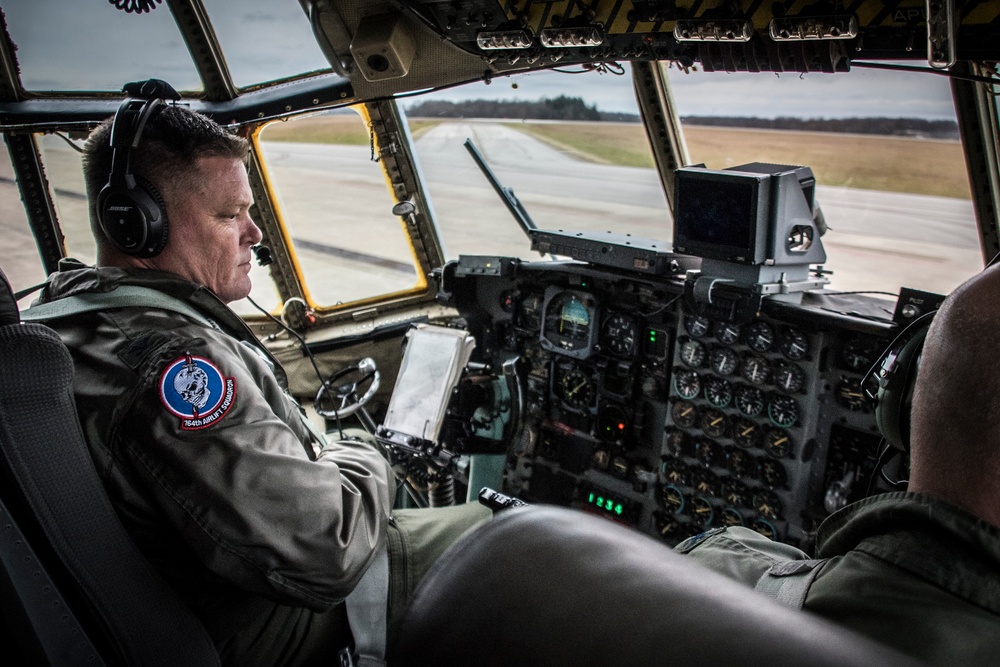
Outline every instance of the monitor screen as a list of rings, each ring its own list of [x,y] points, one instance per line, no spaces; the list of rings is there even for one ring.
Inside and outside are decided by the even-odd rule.
[[[768,175],[745,173],[715,171],[697,168],[685,168],[676,171],[674,243],[675,251],[711,259],[750,264],[761,263],[765,257],[757,255],[764,251],[762,242],[766,240]]]

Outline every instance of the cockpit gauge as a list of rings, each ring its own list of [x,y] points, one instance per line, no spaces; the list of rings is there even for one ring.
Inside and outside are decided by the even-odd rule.
[[[762,518],[772,520],[780,519],[783,511],[782,501],[773,491],[761,489],[754,494],[752,502],[754,508]]]
[[[880,352],[883,345],[876,340],[867,338],[855,338],[846,342],[842,349],[841,354],[841,360],[844,366],[848,369],[857,372],[865,372],[871,367]]]
[[[708,438],[698,438],[695,453],[696,458],[705,465],[711,467],[721,466],[725,460],[725,454],[723,448],[716,442]]]
[[[662,486],[660,495],[662,504],[671,514],[678,515],[683,513],[687,503],[683,492],[676,485],[670,484]]]
[[[721,492],[721,496],[725,503],[732,506],[739,507],[750,507],[752,496],[751,492],[748,486],[740,480],[735,478],[728,478],[722,482]]]
[[[726,527],[743,526],[745,525],[745,520],[741,511],[736,508],[727,506],[722,511],[721,518],[722,526]]]
[[[720,438],[725,437],[728,429],[728,421],[726,415],[719,410],[711,408],[706,410],[701,414],[699,422],[702,431],[711,438]]]
[[[759,388],[751,386],[742,386],[735,391],[736,405],[742,414],[751,417],[755,417],[762,413],[766,404],[766,400],[764,392]]]
[[[704,365],[707,354],[707,351],[704,344],[697,340],[693,339],[687,339],[681,344],[679,354],[681,361],[688,366],[694,368],[698,368]]]
[[[709,365],[712,371],[721,376],[728,376],[733,374],[738,370],[740,361],[739,355],[731,349],[726,347],[718,347],[712,350],[709,360]]]
[[[744,450],[733,447],[729,447],[726,451],[726,469],[734,476],[740,478],[745,478],[752,475],[756,471],[757,465],[756,457]]]
[[[705,336],[709,333],[711,326],[711,321],[705,317],[697,315],[686,315],[684,323],[685,330],[692,338],[701,338]]]
[[[717,495],[720,487],[719,477],[706,468],[695,467],[691,470],[689,475],[690,485],[696,493],[711,496]]]
[[[591,457],[591,463],[592,467],[601,470],[607,470],[611,461],[611,452],[607,449],[602,447],[595,449]]]
[[[742,366],[742,377],[752,384],[758,386],[765,384],[767,382],[771,372],[770,364],[766,358],[755,354],[745,356]]]
[[[718,341],[725,345],[733,345],[740,339],[741,327],[738,325],[725,322],[717,322],[714,327],[713,333]]]
[[[592,352],[596,341],[597,323],[596,303],[591,295],[581,292],[549,288],[547,292],[547,299],[544,309],[544,318],[540,340],[542,347],[554,352],[574,358],[587,358]]]
[[[775,363],[773,374],[773,384],[786,393],[797,393],[801,391],[805,381],[805,373],[797,364],[780,360]]]
[[[558,383],[558,390],[559,396],[566,405],[581,410],[590,407],[594,401],[595,391],[593,381],[589,375],[579,368],[572,368],[560,376]]]
[[[773,541],[777,540],[778,532],[774,524],[764,518],[756,518],[750,526],[752,530]]]
[[[518,309],[518,319],[517,323],[520,328],[529,331],[536,332],[540,330],[543,307],[543,299],[541,295],[537,294],[527,294],[520,302]]]
[[[768,428],[765,433],[763,447],[766,453],[770,456],[776,459],[780,459],[788,457],[792,452],[794,444],[792,438],[786,430],[775,428]]]
[[[740,447],[746,449],[757,447],[761,440],[761,430],[757,423],[750,419],[740,416],[735,416],[731,422],[731,432],[734,442]]]
[[[637,327],[635,319],[623,314],[617,313],[609,316],[604,322],[602,333],[602,341],[605,348],[615,354],[622,356],[630,356],[634,354],[636,348],[637,334]]]
[[[774,425],[784,428],[792,428],[799,419],[799,407],[797,402],[793,398],[788,396],[776,394],[772,396],[767,408],[768,417]]]
[[[759,472],[761,481],[773,488],[782,488],[786,486],[787,480],[787,472],[781,462],[773,459],[765,459],[760,462]]]
[[[710,527],[714,518],[714,509],[709,498],[699,495],[691,498],[691,509],[690,514],[695,524],[704,527]]]
[[[681,400],[676,402],[672,407],[671,414],[674,424],[682,428],[690,428],[698,423],[699,415],[697,407],[689,401],[685,401]]]
[[[779,347],[782,354],[788,359],[793,361],[797,361],[805,358],[809,351],[809,340],[803,332],[794,328],[788,328],[783,335]]]
[[[842,377],[836,388],[836,400],[842,405],[852,411],[859,411],[871,408],[871,403],[862,390],[861,381],[855,378]]]
[[[771,325],[763,321],[756,321],[747,326],[746,333],[746,343],[754,352],[763,353],[768,352],[773,347],[776,336],[774,329]]]
[[[687,434],[679,429],[668,427],[666,431],[665,439],[666,443],[666,452],[672,456],[679,456],[683,454],[687,446]]]
[[[685,399],[692,399],[698,396],[701,391],[701,378],[695,371],[686,369],[676,369],[673,378],[674,389],[679,396]]]
[[[623,439],[628,430],[628,417],[625,411],[621,407],[614,405],[605,405],[600,411],[598,415],[597,426],[597,437],[603,440],[610,441],[617,441]]]
[[[733,391],[730,382],[721,378],[710,376],[704,381],[704,395],[706,400],[712,405],[719,408],[723,408],[729,405],[733,398]]]
[[[683,486],[687,484],[689,471],[688,466],[680,459],[671,457],[663,461],[661,465],[661,470],[664,480],[669,484]]]
[[[686,530],[685,526],[673,513],[657,513],[656,522],[658,532],[663,539],[673,541],[680,539],[685,534]]]

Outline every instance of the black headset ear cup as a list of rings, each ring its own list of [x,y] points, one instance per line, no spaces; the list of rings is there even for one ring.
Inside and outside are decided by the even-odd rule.
[[[116,188],[110,183],[103,188],[98,197],[98,214],[102,229],[109,240],[122,252],[129,255],[144,258],[156,256],[162,251],[166,244],[168,236],[168,224],[165,207],[163,200],[155,187],[140,177],[135,177],[136,186],[128,188]]]
[[[929,319],[911,337],[903,343],[897,354],[890,374],[879,389],[875,411],[876,423],[886,442],[905,452],[909,450],[911,409],[914,385],[918,366],[923,346],[931,320]],[[888,349],[883,358],[892,351]]]

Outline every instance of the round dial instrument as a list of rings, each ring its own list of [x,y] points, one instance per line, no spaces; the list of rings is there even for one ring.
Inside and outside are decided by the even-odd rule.
[[[676,515],[683,513],[686,505],[685,495],[676,485],[670,484],[662,486],[660,495],[662,503],[667,510]]]
[[[543,341],[556,351],[561,351],[569,356],[583,356],[591,349],[595,336],[595,305],[592,297],[571,292],[562,292],[554,296],[545,307],[544,326],[542,334]]]
[[[804,333],[797,329],[790,328],[785,331],[779,347],[782,354],[790,360],[797,361],[805,358],[809,351],[809,343],[808,339]]]
[[[776,337],[775,332],[772,326],[766,322],[762,321],[757,321],[750,324],[746,330],[746,344],[755,352],[762,353],[767,352],[773,347]]]
[[[798,421],[799,415],[799,408],[797,402],[792,397],[781,395],[773,395],[767,407],[768,416],[774,425],[784,428],[791,428]]]
[[[685,330],[692,338],[701,338],[705,336],[709,333],[711,327],[711,323],[709,319],[705,317],[696,315],[686,315],[684,323]]]
[[[543,308],[543,299],[541,295],[537,294],[527,294],[521,301],[518,308],[518,319],[517,323],[520,328],[538,333],[540,328]]]
[[[735,478],[729,478],[723,481],[721,491],[721,496],[725,502],[729,505],[737,507],[749,507],[751,503],[751,493],[747,485],[740,480]]]
[[[695,467],[690,471],[690,484],[694,489],[696,493],[712,496],[717,495],[719,487],[719,478],[708,469]]]
[[[805,373],[798,365],[787,361],[781,360],[775,363],[773,374],[773,384],[786,393],[797,393],[801,391],[805,381]]]
[[[690,367],[695,368],[703,366],[707,355],[707,351],[703,343],[694,339],[687,339],[681,345],[679,353],[681,361]]]
[[[682,455],[686,449],[688,437],[686,433],[676,428],[671,427],[667,427],[666,432],[666,450],[669,455],[676,456]]]
[[[767,490],[759,490],[754,494],[752,502],[754,508],[762,518],[773,520],[780,519],[783,509],[781,500],[773,491]]]
[[[745,417],[739,416],[732,419],[731,426],[731,430],[733,439],[738,446],[747,449],[753,448],[759,445],[761,438],[761,430],[757,423]]]
[[[592,380],[585,372],[578,368],[573,368],[564,373],[559,380],[559,394],[564,403],[574,408],[581,409],[589,407],[592,403],[595,395],[595,390]]]
[[[629,356],[633,354],[636,346],[637,328],[635,320],[628,316],[618,313],[610,316],[605,320],[602,329],[602,340],[605,347],[613,353],[622,356]]]
[[[702,413],[699,421],[702,431],[711,438],[723,438],[726,434],[728,425],[726,415],[722,412],[716,409],[711,408],[706,410]]]
[[[794,444],[792,438],[785,429],[772,428],[768,428],[765,434],[763,448],[768,455],[777,459],[786,458],[791,454]]]
[[[674,389],[679,396],[685,399],[692,399],[698,396],[701,390],[701,378],[695,371],[684,369],[677,369],[674,374],[673,379]]]
[[[757,518],[752,522],[751,529],[772,541],[777,539],[778,532],[774,524],[765,519]]]
[[[699,495],[691,498],[691,514],[693,522],[702,527],[707,527],[712,524],[714,517],[714,509],[709,498]]]
[[[765,384],[770,376],[771,368],[767,358],[754,354],[748,356],[743,360],[742,373],[742,377],[752,384],[758,386]]]
[[[727,506],[722,511],[721,520],[724,527],[744,526],[746,524],[742,512],[736,508]]]
[[[862,390],[861,381],[855,378],[842,377],[836,388],[836,398],[839,403],[852,411],[859,411],[871,408],[870,403]]]
[[[717,347],[710,353],[709,365],[712,371],[721,376],[728,376],[733,374],[738,370],[740,361],[739,355],[730,348],[722,347]]]
[[[714,334],[716,339],[725,345],[732,345],[738,341],[740,337],[741,329],[739,325],[723,322],[717,322],[714,327]]]
[[[773,459],[766,459],[761,461],[759,471],[761,481],[771,487],[782,488],[786,486],[787,480],[787,472],[781,462]]]
[[[680,400],[673,404],[671,413],[674,424],[682,428],[690,428],[698,423],[699,415],[697,408],[692,402]]]
[[[765,393],[757,387],[743,386],[735,391],[736,405],[742,414],[750,417],[754,417],[760,414],[764,410],[766,403]]]
[[[725,454],[723,448],[713,440],[704,437],[698,439],[695,455],[698,460],[705,465],[710,467],[721,466],[725,460]]]
[[[727,457],[726,466],[727,470],[734,476],[740,478],[745,478],[752,475],[756,470],[757,464],[756,457],[744,450],[733,447],[729,447],[726,452]]]
[[[733,398],[733,392],[731,384],[727,381],[721,378],[710,376],[705,380],[704,387],[704,391],[705,399],[712,405],[719,408],[723,408],[729,405]]]
[[[883,346],[877,340],[866,338],[855,338],[846,342],[841,352],[841,361],[847,369],[857,372],[865,372],[872,366]]]
[[[686,485],[688,480],[689,470],[688,466],[681,460],[677,458],[671,457],[661,463],[661,470],[664,480],[669,484],[680,486]]]

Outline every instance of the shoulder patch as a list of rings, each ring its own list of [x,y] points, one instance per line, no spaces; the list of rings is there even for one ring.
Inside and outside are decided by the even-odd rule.
[[[220,370],[209,360],[203,357],[193,356],[188,353],[169,363],[161,375],[159,382],[159,392],[162,404],[171,413],[180,418],[180,427],[184,430],[197,430],[211,426],[223,418],[236,401],[236,384],[234,378],[224,377]]]

